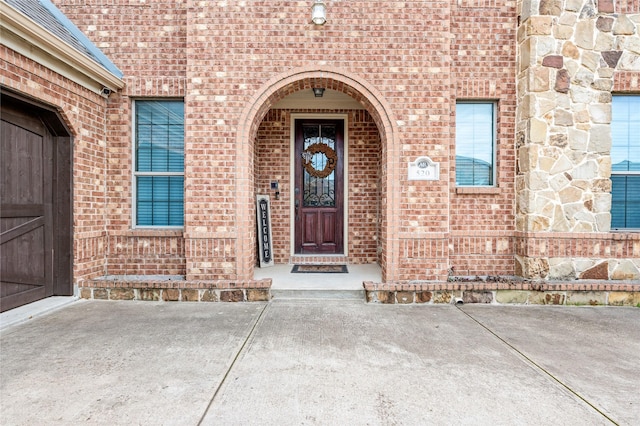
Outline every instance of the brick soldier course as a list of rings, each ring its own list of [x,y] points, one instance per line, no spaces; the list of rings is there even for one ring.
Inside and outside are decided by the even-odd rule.
[[[255,195],[270,194],[274,263],[378,263],[382,268],[382,283],[364,283],[368,301],[388,303],[449,303],[459,296],[469,303],[640,304],[640,232],[611,231],[611,96],[640,92],[640,11],[633,1],[544,0],[538,1],[327,1],[327,24],[315,26],[310,20],[311,1],[236,1],[52,0],[55,5],[122,71],[121,83],[106,97],[5,45],[0,48],[2,87],[57,108],[73,135],[73,277],[82,298],[199,301],[268,300],[270,280],[253,280],[257,260]],[[291,251],[293,211],[292,131],[296,117],[344,118],[347,159],[345,165],[345,253],[341,256],[304,258]],[[184,99],[184,227],[180,229],[139,228],[133,223],[133,101],[149,99]],[[496,103],[495,138],[495,186],[456,186],[456,101],[488,101]],[[425,155],[440,166],[439,180],[408,180],[407,164]],[[292,101],[315,86],[343,95],[344,104],[323,108],[313,100]],[[279,182],[279,199],[269,183]]]

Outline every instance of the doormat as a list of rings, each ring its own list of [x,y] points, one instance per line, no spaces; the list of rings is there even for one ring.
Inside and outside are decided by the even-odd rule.
[[[295,265],[291,271],[291,273],[348,273],[347,265],[333,265],[329,264],[325,265],[321,264],[313,265],[307,264],[302,265]]]

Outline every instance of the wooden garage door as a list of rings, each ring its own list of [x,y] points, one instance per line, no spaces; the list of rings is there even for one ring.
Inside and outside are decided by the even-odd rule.
[[[57,223],[66,223],[64,219],[55,215],[68,215],[69,208],[54,210],[60,203],[58,191],[58,175],[55,171],[57,157],[60,153],[55,144],[60,138],[54,137],[45,125],[37,110],[27,111],[11,107],[4,102],[1,109],[0,158],[0,289],[1,293],[0,312],[56,294],[70,294],[71,283],[56,283],[57,278],[70,280],[69,273],[59,275],[60,261],[69,262],[69,253],[56,253],[56,249],[69,250],[69,244],[56,243],[55,239],[59,236],[66,239],[54,229]],[[69,232],[71,227],[63,225],[59,232]],[[63,191],[63,197],[70,191]],[[61,164],[65,163],[61,157]]]

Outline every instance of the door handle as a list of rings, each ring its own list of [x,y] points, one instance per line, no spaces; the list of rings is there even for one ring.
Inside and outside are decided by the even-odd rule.
[[[297,199],[295,199],[295,219],[296,221],[299,220],[299,200]]]

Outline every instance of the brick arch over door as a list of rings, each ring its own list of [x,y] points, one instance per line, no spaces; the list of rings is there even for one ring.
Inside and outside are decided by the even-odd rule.
[[[292,93],[314,87],[322,87],[347,94],[362,104],[372,117],[378,128],[382,145],[383,171],[387,173],[383,178],[382,197],[381,204],[385,210],[382,228],[383,247],[382,262],[383,280],[388,281],[394,280],[397,269],[396,264],[398,260],[398,242],[393,236],[397,234],[397,221],[387,219],[396,217],[399,209],[399,194],[396,188],[399,181],[399,169],[400,149],[395,137],[398,133],[391,115],[389,106],[380,93],[363,79],[342,70],[323,68],[307,68],[296,70],[277,76],[264,85],[248,102],[240,117],[236,143],[237,149],[237,165],[239,172],[236,180],[237,190],[237,205],[238,253],[252,253],[255,249],[253,215],[253,183],[254,143],[257,137],[257,131],[264,117],[274,104]],[[242,256],[238,261],[237,270],[239,278],[249,279],[253,278],[254,256]]]
[[[72,281],[72,272],[71,135],[56,111],[19,95],[2,90],[0,147],[0,248],[1,256],[0,297],[0,311],[5,311],[49,296],[73,294]]]

